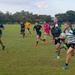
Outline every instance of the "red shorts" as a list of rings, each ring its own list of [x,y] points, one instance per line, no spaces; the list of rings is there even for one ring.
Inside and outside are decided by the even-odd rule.
[[[44,30],[44,33],[50,34],[50,30]]]

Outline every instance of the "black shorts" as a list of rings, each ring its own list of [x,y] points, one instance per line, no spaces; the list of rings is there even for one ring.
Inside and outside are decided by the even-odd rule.
[[[55,44],[54,42],[55,45],[59,43],[60,45],[62,42],[62,41],[60,38],[56,40],[55,38]]]
[[[37,34],[40,38],[42,34],[41,32],[37,32]]]
[[[68,44],[68,48],[71,48],[69,47],[74,48],[75,48],[75,43],[71,43],[73,44]]]
[[[60,39],[61,41],[65,41],[65,39],[61,38]]]
[[[23,33],[25,32],[25,29],[24,29],[19,32]]]

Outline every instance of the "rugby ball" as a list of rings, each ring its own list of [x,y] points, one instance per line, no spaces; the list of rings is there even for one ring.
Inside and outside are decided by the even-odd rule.
[[[65,33],[61,33],[60,36],[60,38],[66,38],[66,34]]]

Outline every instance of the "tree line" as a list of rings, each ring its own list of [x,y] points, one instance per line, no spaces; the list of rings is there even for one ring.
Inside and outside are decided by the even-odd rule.
[[[59,21],[59,22],[63,23],[62,22],[68,21],[72,23],[74,23],[75,21],[75,11],[71,10],[70,10],[65,13],[60,13],[55,15],[55,17],[57,17]]]
[[[21,12],[17,12],[13,14],[7,11],[8,12],[4,13],[0,11],[0,22],[3,23],[20,23],[21,21],[25,22],[26,21],[30,21],[31,23],[35,23],[36,21],[39,22],[43,22],[45,20],[49,22],[50,20],[51,22],[51,16],[49,15],[39,15],[31,13],[27,11],[22,10]]]
[[[21,12],[17,12],[13,14],[7,11],[8,12],[4,13],[0,11],[0,22],[3,23],[20,23],[21,21],[25,22],[26,21],[30,21],[31,23],[35,23],[36,21],[39,22],[47,21],[48,22],[52,21],[52,19],[51,15],[40,15],[31,13],[27,11],[22,10]],[[57,17],[60,23],[67,21],[74,22],[75,22],[75,11],[70,10],[65,13],[60,13],[55,15],[56,19]]]

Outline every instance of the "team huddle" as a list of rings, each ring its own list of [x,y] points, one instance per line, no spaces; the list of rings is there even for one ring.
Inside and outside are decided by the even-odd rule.
[[[44,38],[41,37],[42,33],[42,26],[37,22],[36,21],[34,28],[33,26],[33,30],[35,30],[37,35],[36,38],[36,44],[35,42],[34,46],[38,46],[39,42],[39,40],[43,41],[45,44],[47,40],[46,39],[47,34],[49,36],[53,35],[52,36],[52,40],[53,38],[52,42],[54,43],[56,51],[57,51],[57,59],[61,58],[60,57],[61,49],[64,48],[67,50],[66,55],[66,59],[65,63],[63,67],[63,69],[67,69],[68,67],[69,61],[72,55],[73,57],[75,54],[75,28],[74,30],[71,26],[71,23],[67,21],[65,22],[64,26],[64,30],[63,32],[58,22],[58,19],[56,18],[53,19],[55,20],[51,23],[50,24],[45,21],[44,22],[43,26],[44,32]],[[22,22],[20,23],[21,29],[20,31],[23,36],[24,39],[25,36],[25,27],[26,27],[28,32],[30,33],[28,34],[31,34],[30,27],[31,23],[27,21],[25,24]],[[2,33],[2,29],[3,31],[4,27],[1,23],[0,26],[0,43],[2,46],[3,51],[5,49],[5,45],[2,43],[1,39]],[[66,41],[66,37],[68,40],[69,41]],[[63,46],[60,45],[63,43]]]

